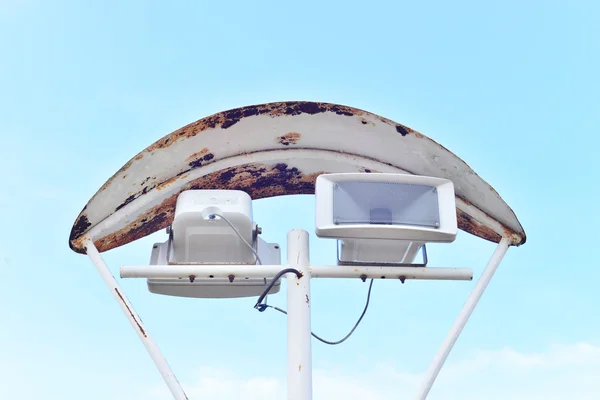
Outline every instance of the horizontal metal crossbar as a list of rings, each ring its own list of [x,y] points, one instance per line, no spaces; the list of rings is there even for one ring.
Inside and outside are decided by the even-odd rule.
[[[120,271],[121,278],[187,278],[192,276],[196,278],[236,278],[240,279],[251,278],[273,278],[278,272],[288,266],[282,265],[154,265],[150,266],[121,266]],[[309,266],[310,278],[323,278],[398,279],[445,280],[472,280],[473,276],[472,268],[402,267],[368,266]]]

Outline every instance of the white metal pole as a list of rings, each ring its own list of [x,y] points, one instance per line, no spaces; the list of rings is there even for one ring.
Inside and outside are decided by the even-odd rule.
[[[307,232],[303,230],[291,230],[287,237],[287,257],[289,267],[297,269],[302,275],[300,279],[293,273],[286,274],[287,279],[288,301],[287,309],[288,321],[288,380],[287,384],[288,400],[312,400],[311,323],[310,304],[310,271],[308,267],[309,263],[309,237]]]
[[[103,280],[110,290],[112,295],[119,304],[123,312],[140,338],[164,379],[175,400],[187,400],[188,398],[160,350],[148,333],[142,321],[127,298],[91,240],[87,240],[85,245],[86,247],[86,253],[96,267]]]
[[[482,274],[464,305],[426,373],[414,400],[425,400],[442,367],[457,339],[463,329],[486,288],[507,251],[510,244],[509,238],[504,237],[498,245]]]

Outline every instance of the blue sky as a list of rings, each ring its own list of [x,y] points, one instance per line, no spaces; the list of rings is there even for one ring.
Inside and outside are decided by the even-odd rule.
[[[529,236],[525,246],[511,249],[464,331],[432,391],[430,399],[592,399],[600,389],[599,271],[593,252],[597,248],[598,204],[600,101],[600,6],[595,2],[388,2],[220,2],[68,1],[0,0],[0,166],[5,172],[0,197],[3,226],[0,243],[0,398],[50,399],[153,399],[169,398],[146,352],[87,259],[68,250],[67,237],[78,212],[104,181],[142,148],[177,128],[215,112],[244,105],[283,100],[313,100],[340,103],[371,111],[421,131],[457,154],[494,187],[515,210]],[[192,399],[285,399],[286,321],[282,314],[252,310],[254,299],[201,301],[150,295],[141,279],[121,283]],[[475,282],[375,282],[374,286],[370,310],[354,336],[340,347],[314,343],[315,399],[408,399]],[[317,280],[313,284],[313,330],[327,338],[343,337],[361,312],[367,288],[362,282]],[[284,244],[287,230],[298,227],[314,232],[312,197],[258,200],[253,211],[268,240]],[[478,278],[495,245],[462,233],[454,244],[430,247],[430,266],[472,267]],[[164,238],[158,234],[104,254],[116,276],[120,264],[146,264],[152,242]],[[312,263],[334,263],[334,242],[311,237]],[[272,303],[285,307],[284,293],[271,298]],[[291,203],[302,213],[286,213]]]

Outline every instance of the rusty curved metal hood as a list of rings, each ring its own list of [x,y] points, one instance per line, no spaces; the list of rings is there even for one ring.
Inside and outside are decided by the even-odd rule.
[[[91,238],[100,251],[106,251],[143,237],[166,227],[172,222],[176,200],[180,191],[192,189],[234,189],[246,191],[253,199],[292,194],[314,194],[315,179],[319,174],[341,172],[396,172],[440,177],[452,180],[456,191],[458,224],[460,229],[490,241],[499,242],[502,236],[508,236],[514,246],[525,243],[526,235],[515,214],[494,189],[481,178],[461,159],[428,137],[408,127],[377,115],[351,107],[327,103],[307,102],[281,102],[243,107],[218,113],[190,124],[158,140],[131,159],[105,183],[89,201],[75,221],[69,239],[70,248],[79,253],[85,253],[83,238]]]

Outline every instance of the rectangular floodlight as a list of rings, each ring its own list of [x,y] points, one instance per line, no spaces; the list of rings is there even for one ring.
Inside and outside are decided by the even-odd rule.
[[[333,184],[333,223],[340,225],[364,224],[409,225],[437,228],[440,224],[437,190],[436,186],[393,182],[342,181]]]
[[[253,252],[244,242],[253,243],[253,230],[252,201],[249,195],[243,191],[233,190],[189,190],[181,193],[177,199],[174,218],[171,228],[172,234],[172,248],[168,255],[168,263],[239,263],[254,264],[256,260]]]
[[[367,239],[395,239],[426,242],[453,242],[456,236],[457,228],[454,187],[452,181],[446,179],[402,174],[376,173],[342,173],[320,175],[316,182],[316,232],[319,237]]]
[[[151,278],[147,279],[148,290],[152,293],[180,297],[203,298],[226,298],[257,297],[261,295],[271,280],[260,278],[236,279],[232,282],[226,278],[198,278],[191,281],[185,277],[179,278]],[[263,263],[270,265],[281,265],[280,246],[276,243],[267,243],[258,236],[257,241],[257,251]],[[151,255],[150,265],[167,265],[168,242],[155,243]],[[279,293],[281,281],[278,280],[268,294]]]

